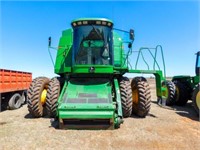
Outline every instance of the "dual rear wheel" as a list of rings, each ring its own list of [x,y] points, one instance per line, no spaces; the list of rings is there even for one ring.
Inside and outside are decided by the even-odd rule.
[[[45,77],[38,77],[33,80],[28,90],[28,95],[27,93],[28,101],[28,109],[30,114],[34,117],[41,117],[47,115],[51,117],[54,117],[56,114],[57,101],[60,93],[60,83],[58,79],[58,78],[49,79]]]
[[[120,88],[121,98],[122,107],[123,117],[128,117],[132,115],[132,113],[137,115],[140,117],[145,117],[148,113],[150,111],[151,101],[151,94],[149,85],[146,79],[142,77],[136,77],[130,82],[128,78],[126,77],[122,77],[119,81]]]
[[[49,83],[49,86],[47,91],[46,104],[48,115],[51,117],[55,117],[56,115],[57,103],[61,90],[61,83],[62,83],[60,78],[55,77],[54,79],[53,77]]]
[[[130,117],[132,113],[132,93],[129,79],[126,77],[121,77],[119,81],[120,90],[121,98],[122,109],[123,117]]]
[[[133,113],[139,116],[140,117],[144,117],[149,113],[151,105],[151,94],[150,87],[147,81],[144,77],[136,77],[135,79],[134,77],[131,83],[132,92],[133,108]]]

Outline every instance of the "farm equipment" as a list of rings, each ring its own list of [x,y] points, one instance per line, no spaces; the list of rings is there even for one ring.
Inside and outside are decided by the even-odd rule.
[[[5,69],[0,69],[0,108],[3,107],[5,107],[2,109],[6,109],[8,105],[10,109],[16,109],[20,107],[21,105],[25,103],[27,93],[27,89],[28,89],[32,81],[32,74],[28,72],[17,71]],[[2,101],[3,100],[5,101]]]
[[[162,85],[162,81],[166,81],[161,69],[156,70],[157,66],[159,67],[157,60],[156,62],[157,51],[160,50],[163,57],[162,47],[158,45],[155,49],[155,56],[149,48],[141,48],[138,52],[137,62],[133,70],[130,64],[129,57],[132,52],[132,44],[134,40],[134,29],[129,32],[113,28],[113,21],[106,19],[85,18],[74,20],[71,24],[72,28],[63,31],[58,47],[56,61],[54,67],[54,72],[60,76],[50,79],[43,77],[39,77],[33,80],[28,92],[28,107],[30,114],[34,117],[40,117],[46,114],[57,119],[59,122],[59,128],[95,128],[112,129],[120,127],[124,117],[129,117],[133,113],[141,117],[145,117],[149,113],[151,102],[151,96],[149,84],[144,77],[134,77],[131,82],[124,74],[129,73],[154,74],[156,78],[156,88],[158,101],[161,101],[169,96],[166,83]],[[154,69],[141,70],[137,69],[137,64],[140,57],[144,58],[141,52],[145,50],[149,52],[154,60]],[[118,32],[129,33],[129,41],[124,41],[121,37]],[[49,38],[49,48],[53,48],[51,45],[51,38]],[[125,42],[128,47],[127,53],[124,48]]]
[[[182,106],[186,104],[188,100],[192,100],[194,108],[199,115],[200,105],[200,70],[200,51],[196,53],[196,64],[195,71],[196,75],[194,76],[188,76],[184,75],[174,76],[172,79],[173,83],[174,82],[176,88],[175,100],[171,103],[174,103],[178,105]]]

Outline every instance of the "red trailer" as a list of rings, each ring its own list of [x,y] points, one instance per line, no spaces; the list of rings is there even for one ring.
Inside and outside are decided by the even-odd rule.
[[[0,98],[1,96],[0,103],[2,107],[2,104],[7,105],[8,105],[10,109],[15,109],[19,108],[22,104],[24,104],[26,100],[27,90],[29,87],[32,81],[32,73],[19,71],[10,70],[4,69],[0,69]]]

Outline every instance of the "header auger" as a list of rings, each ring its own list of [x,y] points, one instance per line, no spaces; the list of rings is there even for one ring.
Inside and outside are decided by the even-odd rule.
[[[59,122],[59,128],[73,128],[77,129],[82,128],[86,129],[90,128],[103,129],[111,129],[118,128],[123,121],[123,118],[131,116],[133,113],[141,117],[145,117],[150,110],[151,100],[150,86],[144,77],[136,77],[131,80],[123,75],[126,73],[131,73],[154,74],[156,78],[156,88],[158,100],[161,101],[165,98],[168,101],[171,96],[167,89],[168,87],[166,83],[162,85],[162,81],[165,81],[165,77],[160,69],[156,70],[158,63],[156,60],[158,50],[162,51],[162,46],[155,47],[155,55],[151,51],[151,49],[145,48],[139,49],[139,56],[145,49],[150,52],[154,61],[154,69],[140,70],[135,67],[133,70],[130,66],[129,58],[132,51],[132,44],[134,40],[134,29],[129,32],[113,28],[113,22],[107,19],[91,18],[84,18],[72,21],[71,24],[72,28],[63,31],[59,43],[55,65],[55,73],[59,75],[59,77],[55,77],[50,80],[44,77],[39,77],[33,80],[29,90],[29,99],[28,108],[33,117],[40,117],[46,114],[57,119]],[[129,33],[129,41],[124,41],[118,33],[119,32]],[[124,43],[128,43],[128,51],[126,52],[124,47]],[[51,38],[49,38],[49,48],[51,48]]]

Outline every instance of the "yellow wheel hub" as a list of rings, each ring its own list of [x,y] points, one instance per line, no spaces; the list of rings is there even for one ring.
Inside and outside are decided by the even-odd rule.
[[[47,90],[45,88],[42,92],[41,96],[40,101],[42,104],[43,106],[45,104],[46,100]]]
[[[198,108],[200,109],[200,90],[197,94],[196,99],[196,103]]]
[[[136,89],[135,88],[132,92],[132,99],[133,103],[138,104],[139,98],[138,94],[138,90]]]

